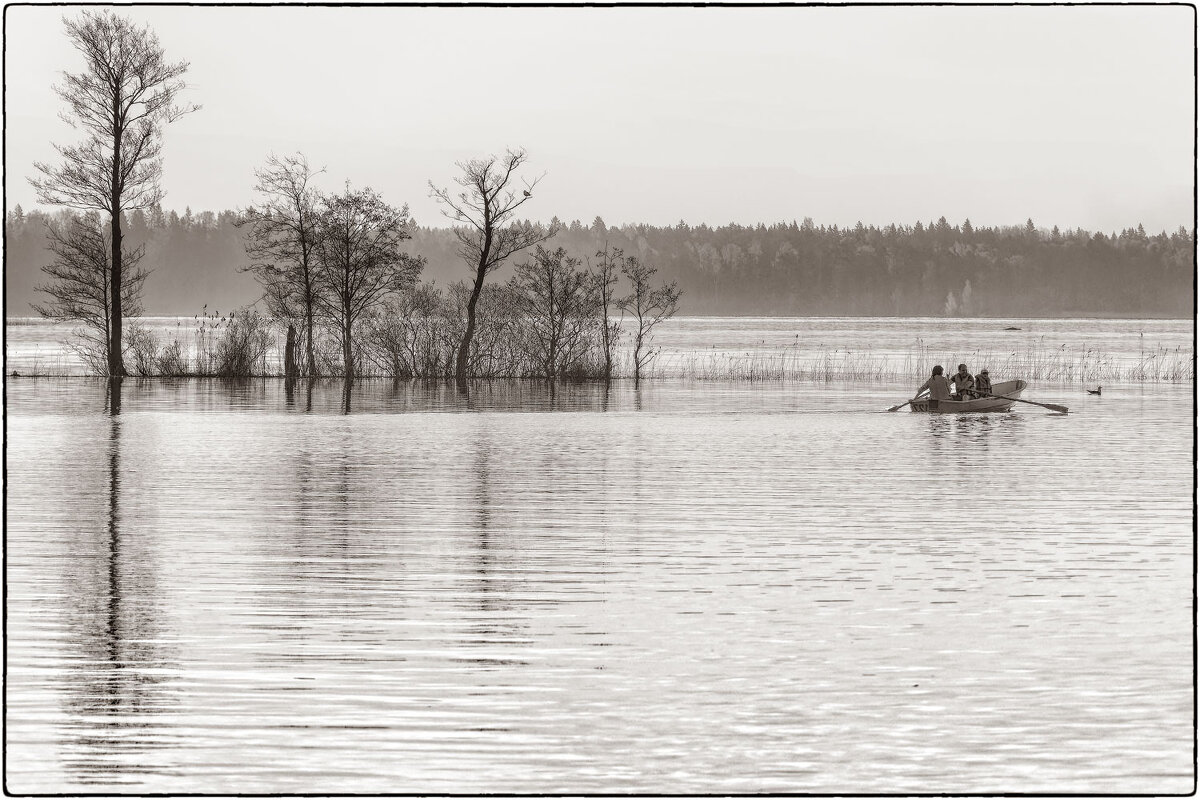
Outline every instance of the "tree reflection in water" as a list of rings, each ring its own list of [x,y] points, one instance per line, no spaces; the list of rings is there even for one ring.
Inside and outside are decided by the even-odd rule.
[[[509,656],[510,648],[530,644],[524,616],[511,598],[517,587],[515,579],[504,576],[513,571],[510,563],[516,556],[510,549],[513,532],[495,528],[495,495],[504,490],[497,490],[493,473],[494,449],[490,415],[481,412],[478,416],[473,437],[474,453],[471,474],[474,480],[474,538],[477,545],[473,581],[468,581],[478,614],[465,617],[466,626],[461,646],[481,649],[483,653],[455,659],[482,669],[491,670],[514,666],[528,666],[527,661]]]
[[[165,729],[160,715],[171,712],[174,703],[170,685],[177,670],[163,644],[160,598],[155,581],[155,565],[141,543],[127,536],[121,495],[126,481],[122,460],[122,384],[117,378],[108,383],[105,400],[108,420],[108,455],[97,460],[107,474],[101,484],[107,488],[106,507],[93,537],[83,530],[77,544],[92,556],[67,578],[75,600],[68,607],[67,625],[75,655],[62,678],[66,709],[75,721],[64,742],[64,766],[82,783],[104,785],[141,783],[141,776],[159,771],[152,753],[180,745]]]

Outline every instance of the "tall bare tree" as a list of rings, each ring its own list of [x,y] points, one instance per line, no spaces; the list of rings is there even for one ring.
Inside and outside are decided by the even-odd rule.
[[[97,211],[79,216],[71,216],[60,222],[46,222],[48,246],[54,257],[53,261],[42,269],[52,280],[34,287],[50,296],[48,303],[31,305],[36,312],[46,318],[80,323],[82,327],[75,332],[79,342],[76,348],[82,358],[96,373],[105,374],[111,362],[109,348],[112,343],[110,328],[112,301],[110,293],[112,289],[110,260],[111,252],[103,224]],[[131,251],[122,252],[124,266],[120,287],[122,307],[131,315],[139,315],[142,287],[149,273],[140,267],[144,246]]]
[[[313,170],[302,153],[281,158],[270,156],[265,167],[254,172],[257,180],[254,188],[262,197],[261,204],[246,209],[237,225],[250,227],[245,245],[246,252],[255,262],[249,267],[263,286],[269,310],[277,316],[289,320],[299,318],[303,321],[306,373],[311,376],[316,374],[313,338],[317,295],[319,288],[316,271],[317,219],[321,196],[309,185],[312,178],[324,170]]]
[[[467,320],[455,361],[455,378],[460,387],[466,384],[471,344],[476,328],[476,309],[486,276],[514,254],[548,239],[556,233],[556,228],[513,219],[517,209],[531,198],[533,189],[541,178],[526,183],[520,195],[511,185],[515,172],[528,160],[524,149],[509,150],[503,155],[455,163],[463,174],[453,180],[462,190],[455,193],[430,183],[431,196],[444,206],[443,215],[460,224],[454,228],[459,244],[457,252],[475,273],[471,292],[466,308]]]
[[[68,107],[63,119],[85,132],[85,140],[76,146],[54,145],[63,161],[57,166],[39,162],[34,165],[42,177],[30,178],[41,202],[103,212],[109,215],[111,251],[108,374],[117,378],[126,374],[122,356],[123,274],[121,215],[123,211],[151,207],[161,202],[162,126],[199,106],[175,107],[175,97],[187,86],[181,79],[188,67],[188,62],[168,62],[155,34],[147,27],[138,27],[131,21],[105,10],[96,12],[86,11],[74,20],[63,19],[68,37],[85,58],[86,70],[78,74],[64,73],[63,83],[54,89]]]
[[[641,373],[657,354],[657,349],[651,345],[653,327],[677,313],[681,292],[674,281],[657,287],[651,286],[651,280],[657,269],[641,262],[638,258],[631,256],[621,265],[621,270],[630,282],[632,290],[630,294],[618,300],[617,305],[623,311],[632,315],[635,324],[632,330],[635,385],[640,382]]]
[[[316,308],[337,330],[343,347],[344,375],[351,380],[355,375],[353,327],[366,314],[380,306],[390,297],[413,287],[424,265],[424,258],[401,252],[402,242],[412,238],[413,223],[410,219],[407,205],[397,208],[389,205],[370,188],[354,191],[347,186],[345,193],[323,199],[317,226],[317,292],[314,296]]]

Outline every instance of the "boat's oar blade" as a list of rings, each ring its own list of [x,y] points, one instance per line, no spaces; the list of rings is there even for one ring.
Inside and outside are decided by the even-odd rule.
[[[921,391],[917,396],[905,402],[887,409],[888,412],[894,412],[912,403],[925,397],[926,393]]]
[[[1055,412],[1064,414],[1068,414],[1068,408],[1062,405],[1036,402],[1020,398],[991,394],[984,392],[979,392],[981,395],[995,398],[1030,404],[1048,409]]]

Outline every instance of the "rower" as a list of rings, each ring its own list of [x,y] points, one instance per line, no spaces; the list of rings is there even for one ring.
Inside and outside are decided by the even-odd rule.
[[[936,410],[939,402],[950,398],[950,389],[948,379],[943,375],[944,371],[942,365],[937,365],[932,368],[932,376],[918,388],[915,396],[919,397],[923,391],[929,390],[929,410]]]

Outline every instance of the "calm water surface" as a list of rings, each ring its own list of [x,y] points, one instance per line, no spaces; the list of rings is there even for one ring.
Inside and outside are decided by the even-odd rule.
[[[1066,417],[1023,404],[1005,415],[932,416],[882,410],[912,395],[910,386],[654,383],[561,387],[553,397],[538,383],[492,383],[463,400],[447,385],[364,381],[347,393],[334,381],[286,390],[282,381],[126,381],[118,415],[110,414],[104,382],[87,379],[18,379],[7,382],[7,788],[13,792],[1074,792],[1187,793],[1193,786],[1192,585],[1193,387],[1176,385],[1107,385],[1100,399],[1069,385],[1032,386],[1026,398],[1071,406]]]

